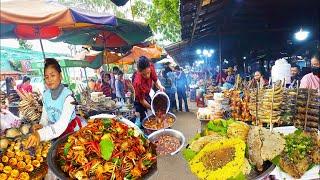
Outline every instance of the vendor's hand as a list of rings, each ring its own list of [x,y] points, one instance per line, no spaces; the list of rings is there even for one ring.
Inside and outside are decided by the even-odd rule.
[[[35,132],[31,134],[28,138],[26,148],[29,148],[33,146],[38,146],[40,142],[40,137],[38,133],[39,132]]]
[[[165,88],[161,85],[160,84],[158,89],[163,92],[165,91]]]
[[[32,127],[32,132],[35,132],[40,129],[44,127],[40,124],[34,124]]]

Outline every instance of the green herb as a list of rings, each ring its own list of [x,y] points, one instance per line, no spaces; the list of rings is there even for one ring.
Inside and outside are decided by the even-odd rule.
[[[249,157],[249,148],[247,143],[246,142],[245,153],[245,157]]]
[[[111,135],[110,133],[108,133],[104,134],[101,138],[101,140],[112,140]]]
[[[229,178],[227,179],[230,180],[246,180],[247,179],[245,175],[244,176],[243,172],[240,172],[237,176]]]
[[[125,176],[124,180],[125,179],[131,180],[132,178],[133,177],[131,173],[129,173]]]
[[[67,156],[68,153],[70,148],[71,148],[71,143],[66,143],[64,147],[64,156]]]
[[[312,148],[313,144],[312,138],[308,136],[303,134],[301,130],[297,130],[292,134],[285,136],[286,143],[284,151],[289,158],[295,163],[296,163],[302,159],[304,159],[307,154],[308,156],[308,154]]]
[[[114,148],[114,145],[112,141],[108,139],[104,139],[98,144],[100,145],[101,153],[102,158],[107,161],[110,159]]]
[[[116,164],[114,165],[121,165],[121,162],[119,158],[112,158],[112,162]]]
[[[103,122],[104,126],[106,129],[110,127],[111,125],[111,120],[109,119],[103,119]]]
[[[147,167],[147,168],[151,166],[152,164],[153,163],[149,160],[143,160],[143,165]]]
[[[281,167],[279,166],[280,162],[280,155],[277,156],[273,159],[270,161],[277,166]]]
[[[77,162],[73,160],[72,159],[71,164],[74,166],[78,165],[77,164]]]
[[[134,130],[130,129],[128,132],[128,136],[134,136]]]
[[[189,144],[190,144],[194,141],[198,140],[201,136],[200,132],[199,134],[198,132],[193,138],[189,140]]]
[[[210,131],[213,131],[219,134],[224,136],[227,135],[227,130],[230,123],[231,125],[232,121],[228,120],[227,121],[225,120],[212,120],[214,121],[210,121],[207,125],[207,129]]]
[[[147,140],[142,134],[140,137],[140,138],[144,146],[146,144]]]
[[[315,163],[311,163],[308,168],[307,171],[308,171],[317,165]]]
[[[182,152],[183,156],[187,161],[191,161],[196,155],[197,153],[194,151],[190,149],[184,149]]]
[[[64,166],[66,162],[65,160],[61,159],[59,161],[60,166]]]

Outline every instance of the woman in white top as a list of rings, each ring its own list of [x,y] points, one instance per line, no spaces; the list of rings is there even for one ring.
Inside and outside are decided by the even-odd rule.
[[[39,144],[40,141],[48,141],[54,139],[58,137],[74,131],[77,127],[81,129],[81,123],[80,119],[76,116],[75,111],[75,105],[73,105],[74,99],[72,96],[72,91],[65,87],[61,84],[62,79],[61,68],[57,61],[52,58],[47,58],[45,64],[44,71],[45,83],[48,89],[44,92],[43,97],[43,107],[41,119],[39,124],[33,126],[33,133],[28,137],[27,147],[35,146]]]

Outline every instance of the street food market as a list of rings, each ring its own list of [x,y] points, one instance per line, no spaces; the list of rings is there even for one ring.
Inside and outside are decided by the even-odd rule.
[[[297,0],[241,1],[141,0],[112,0],[108,1],[72,0],[47,1],[43,0],[1,0],[0,21],[1,25],[0,114],[0,179],[26,180],[103,179],[119,180],[140,179],[160,180],[183,179],[219,180],[242,179],[255,180],[278,179],[320,179],[320,29],[320,2],[316,0],[301,2]]]

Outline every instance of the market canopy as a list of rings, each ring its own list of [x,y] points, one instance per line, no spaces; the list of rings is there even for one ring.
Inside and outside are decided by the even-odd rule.
[[[1,22],[1,39],[10,38],[35,39],[40,38],[45,39],[49,39],[58,36],[62,32],[61,29],[85,27],[96,25],[101,25],[114,26],[118,23],[114,15],[85,13],[84,11],[66,7],[55,2],[50,1],[36,0],[15,0],[11,1],[7,1],[1,2],[0,22]]]
[[[116,18],[118,24],[114,26],[99,26],[77,29],[65,30],[62,35],[54,39],[49,40],[55,42],[64,42],[69,44],[78,45],[83,45],[98,46],[106,48],[109,47],[113,48],[116,47],[131,46],[140,43],[144,41],[148,38],[152,36],[152,32],[149,26],[143,23],[135,22],[128,20],[120,18]]]
[[[151,60],[151,59],[155,59],[160,58],[163,52],[162,48],[155,44],[148,47],[142,48],[143,47],[134,46],[131,51],[130,54],[120,59],[115,63],[118,64],[134,64],[134,63],[139,57],[144,56]]]
[[[119,53],[107,50],[103,51],[104,52],[96,53],[99,51],[92,51],[94,50],[87,51],[83,51],[75,56],[75,58],[85,60],[91,63],[94,62],[97,64],[98,62],[102,64],[120,64],[118,65],[125,64],[132,64],[141,56],[145,56],[151,60],[152,59],[160,59],[163,53],[163,49],[162,48],[155,44],[151,44],[147,47],[133,46],[131,50],[125,54],[121,53]]]

